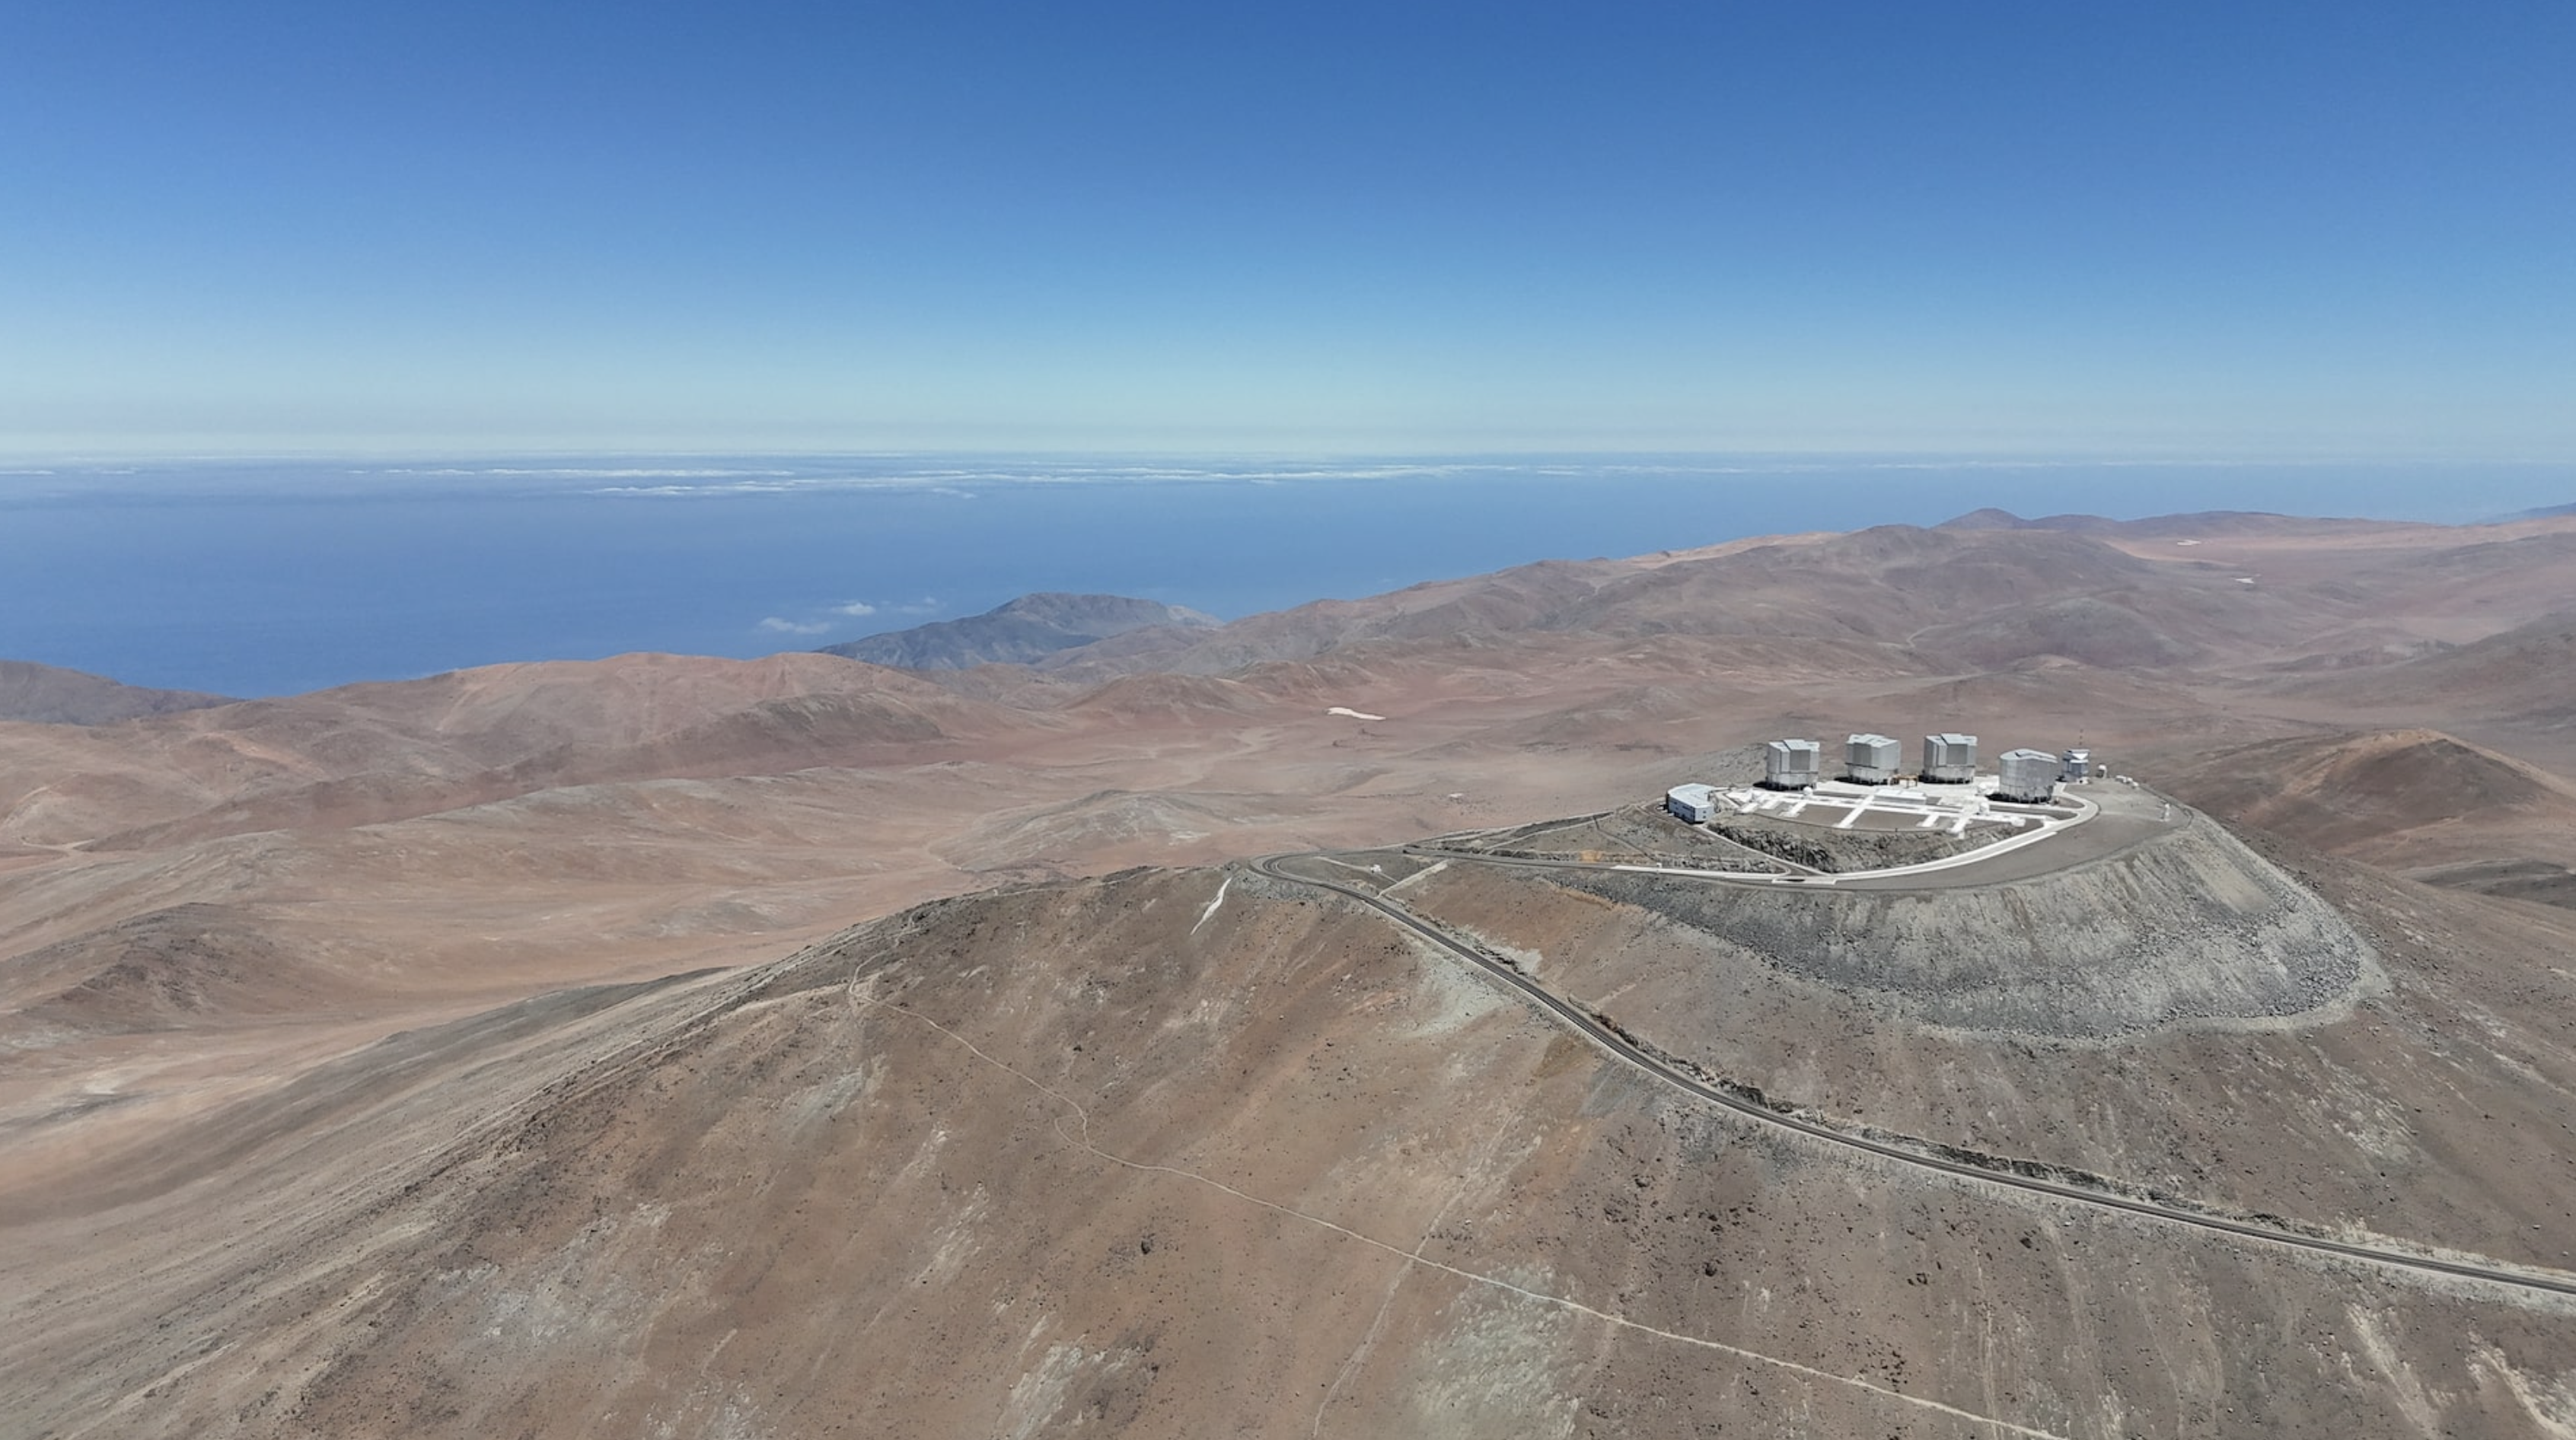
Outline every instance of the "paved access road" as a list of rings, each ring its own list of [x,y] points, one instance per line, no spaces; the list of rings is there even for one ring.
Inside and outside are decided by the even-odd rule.
[[[2477,1280],[2521,1291],[2576,1297],[2576,1276],[2490,1261],[2450,1261],[2404,1251],[2338,1241],[2263,1222],[2209,1214],[2114,1192],[1949,1158],[1770,1109],[1724,1090],[1644,1051],[1584,1007],[1551,992],[1504,959],[1462,941],[1397,902],[1355,885],[1291,868],[1329,864],[1359,870],[1320,851],[1260,858],[1251,867],[1269,878],[1326,891],[1354,901],[1475,966],[1536,1004],[1550,1020],[1573,1032],[1615,1060],[1684,1093],[1786,1131],[1921,1170],[2107,1210],[2118,1211],[2203,1231],[2402,1271]],[[1580,862],[1514,861],[1514,865],[1584,868]],[[1434,851],[1444,858],[1469,858]]]

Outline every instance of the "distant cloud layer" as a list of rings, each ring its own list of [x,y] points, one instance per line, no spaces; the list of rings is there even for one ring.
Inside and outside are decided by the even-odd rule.
[[[781,635],[812,636],[824,635],[845,628],[847,621],[865,619],[882,615],[929,616],[939,614],[943,607],[935,596],[925,596],[916,600],[903,602],[872,602],[854,599],[831,605],[803,619],[771,614],[757,622],[754,629],[761,633]]]

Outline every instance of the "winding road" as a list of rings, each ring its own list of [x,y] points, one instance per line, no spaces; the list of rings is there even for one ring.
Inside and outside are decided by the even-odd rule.
[[[1329,892],[1368,907],[1393,923],[1473,965],[1534,1003],[1549,1018],[1613,1059],[1690,1096],[1790,1133],[1920,1170],[2303,1252],[2410,1272],[2479,1281],[2527,1292],[2576,1297],[2576,1276],[2489,1261],[2447,1260],[2417,1253],[2335,1240],[2256,1220],[2209,1213],[2124,1194],[1957,1159],[1876,1138],[1773,1109],[1704,1080],[1647,1051],[1589,1009],[1549,991],[1509,961],[1458,938],[1402,905],[1354,884],[1290,869],[1302,861],[1366,872],[1323,851],[1265,857],[1250,863],[1253,871],[1275,880]],[[1579,863],[1514,858],[1515,868],[1585,868]],[[1450,860],[1500,858],[1428,851]]]

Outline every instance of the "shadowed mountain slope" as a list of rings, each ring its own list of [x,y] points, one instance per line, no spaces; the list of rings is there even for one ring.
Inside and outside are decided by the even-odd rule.
[[[2576,898],[2576,887],[2565,883],[2576,870],[2576,787],[2543,770],[2437,731],[2411,729],[2282,739],[2219,751],[2164,779],[2173,791],[2234,821],[2437,882],[2561,903]]]
[[[954,670],[995,663],[1029,664],[1065,651],[1138,630],[1209,628],[1219,623],[1201,612],[1153,601],[1118,596],[1038,593],[1019,597],[981,615],[909,628],[822,648],[820,652],[884,666],[928,670]]]
[[[196,902],[151,913],[15,957],[0,975],[0,1043],[28,1048],[72,1034],[183,1029],[202,1024],[319,1015],[363,991],[347,977],[313,965],[261,931],[253,921],[223,906]]]
[[[227,698],[196,692],[141,688],[84,672],[16,660],[0,659],[0,721],[52,724],[94,725],[227,704]]]

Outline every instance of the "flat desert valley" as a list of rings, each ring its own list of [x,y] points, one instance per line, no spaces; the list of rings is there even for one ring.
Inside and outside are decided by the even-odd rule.
[[[2576,1436],[2576,517],[2459,527],[2220,514],[2119,522],[1963,520],[1534,566],[1217,624],[1150,625],[1018,662],[901,670],[828,654],[529,663],[231,704],[0,667],[0,958],[0,1436],[2322,1436]],[[1755,789],[1768,739],[1933,734],[2089,752],[2101,775],[2024,810],[1798,814]],[[1702,826],[1663,813],[1685,781],[1744,798]]]

